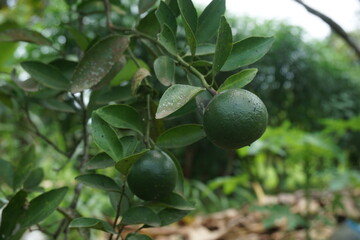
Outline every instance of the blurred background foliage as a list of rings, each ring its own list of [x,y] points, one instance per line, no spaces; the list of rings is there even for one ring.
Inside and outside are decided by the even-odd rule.
[[[255,19],[244,17],[232,19],[231,24],[238,40],[251,35],[275,36],[276,40],[270,51],[262,60],[251,66],[259,69],[257,77],[247,88],[257,94],[267,106],[270,118],[269,127],[263,137],[251,146],[233,152],[225,151],[214,146],[206,139],[185,148],[174,151],[177,157],[181,161],[187,181],[186,191],[188,196],[196,201],[199,211],[211,212],[254,202],[258,196],[253,185],[258,183],[267,194],[295,191],[301,189],[327,189],[333,191],[360,187],[360,78],[359,60],[334,34],[323,40],[306,39],[304,29],[276,21],[259,22]],[[0,30],[16,27],[24,27],[38,31],[56,43],[54,48],[23,43],[0,43],[0,158],[10,161],[20,159],[25,149],[30,145],[35,146],[35,152],[38,165],[44,169],[45,176],[41,186],[60,186],[73,184],[74,169],[61,155],[48,148],[46,143],[30,132],[24,123],[25,117],[16,107],[23,98],[23,94],[10,79],[10,72],[15,67],[23,77],[20,69],[16,65],[24,59],[39,59],[45,62],[53,61],[58,52],[76,52],[78,38],[75,29],[80,29],[84,34],[82,41],[85,48],[99,36],[106,34],[105,20],[102,13],[104,9],[101,1],[91,0],[76,5],[74,0],[0,0]],[[64,149],[76,140],[67,138],[66,132],[71,128],[72,132],[80,131],[75,123],[80,121],[78,116],[67,114],[36,105],[32,110],[32,117],[43,133]],[[126,13],[136,11],[135,0],[116,2],[112,13],[114,22],[127,26],[134,26],[137,15]],[[94,215],[106,215],[110,210],[107,199],[88,191],[83,197],[86,205],[79,206],[79,211],[92,211]],[[169,125],[190,122],[198,117],[197,113],[191,112],[179,118],[174,119]],[[134,53],[144,61],[145,67],[147,57],[140,50]],[[217,82],[221,83],[229,73],[224,73],[217,78]],[[78,8],[80,16],[74,16],[73,8]],[[46,92],[43,97],[51,96],[51,92]],[[182,72],[178,72],[178,78],[184,77]],[[1,184],[2,191],[7,191]],[[79,17],[84,21],[78,22]]]

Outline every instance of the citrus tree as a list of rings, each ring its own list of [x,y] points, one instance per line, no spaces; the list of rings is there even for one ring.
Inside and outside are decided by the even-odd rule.
[[[225,0],[213,0],[199,15],[191,0],[143,1],[125,4],[115,1],[94,1],[67,1],[67,17],[59,24],[39,31],[9,24],[1,28],[0,42],[25,42],[43,52],[41,59],[35,57],[26,59],[4,74],[3,86],[0,90],[2,104],[16,114],[16,121],[18,129],[32,137],[22,139],[20,146],[28,150],[6,155],[15,159],[0,159],[0,176],[2,192],[7,198],[1,216],[0,239],[19,239],[27,229],[33,226],[56,239],[62,236],[66,238],[76,229],[84,239],[90,238],[90,228],[108,233],[109,239],[152,239],[138,232],[141,228],[163,226],[178,221],[195,208],[183,195],[183,175],[180,163],[169,149],[183,148],[206,137],[217,146],[227,149],[235,149],[251,144],[264,133],[268,117],[265,105],[256,95],[241,88],[252,81],[258,70],[245,67],[264,56],[274,42],[272,37],[249,37],[233,43],[232,29],[225,16]],[[39,139],[65,160],[55,171],[60,173],[70,162],[76,175],[72,176],[69,184],[61,184],[64,179],[58,179],[53,189],[44,189],[42,184],[47,176],[36,160],[40,154],[32,142],[33,137]],[[90,194],[102,194],[108,197],[113,208],[110,220],[95,218],[91,212],[82,213],[78,211],[81,195],[87,187],[97,189]],[[138,225],[138,229],[126,235],[121,233],[127,225]],[[219,73],[232,71],[232,75],[223,80]],[[46,159],[58,165],[52,155]],[[53,29],[57,29],[52,36],[44,37]],[[194,118],[187,117],[190,112]]]

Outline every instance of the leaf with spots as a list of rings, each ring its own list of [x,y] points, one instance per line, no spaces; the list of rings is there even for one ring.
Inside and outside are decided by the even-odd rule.
[[[128,45],[128,39],[118,35],[112,35],[103,39],[98,42],[91,48],[87,51],[82,59],[77,66],[73,75],[72,81],[71,92],[79,92],[84,90],[90,88],[98,83],[107,75],[114,65],[114,64],[120,60],[124,52]]]
[[[198,94],[206,89],[202,88],[188,85],[176,84],[167,89],[161,98],[157,110],[155,118],[158,119],[164,118],[182,107],[183,106]]]

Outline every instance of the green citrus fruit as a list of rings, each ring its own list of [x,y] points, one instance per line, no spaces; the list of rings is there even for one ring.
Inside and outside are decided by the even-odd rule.
[[[249,145],[262,136],[267,126],[268,116],[267,110],[264,104],[255,94],[243,89],[231,89],[220,93],[211,100],[205,110],[204,117],[204,129],[209,140],[218,146],[227,149],[236,149]]]
[[[171,193],[174,189],[176,184],[177,174],[177,170],[175,165],[171,158],[165,153],[157,150],[151,150],[138,160],[134,164],[130,170],[128,177],[128,184],[132,192],[138,197],[144,200],[156,200],[165,197]]]

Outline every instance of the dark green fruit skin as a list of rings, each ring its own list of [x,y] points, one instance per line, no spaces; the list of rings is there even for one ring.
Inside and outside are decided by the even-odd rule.
[[[220,93],[211,100],[205,110],[204,117],[204,129],[209,140],[218,146],[227,149],[237,149],[249,145],[262,136],[266,129],[268,118],[268,114],[265,104],[255,94],[243,89],[231,89]]]
[[[176,184],[177,174],[177,170],[175,165],[171,158],[166,154],[160,151],[156,150],[152,150],[148,152],[133,165],[129,173],[128,178],[128,184],[131,190],[135,195],[141,199],[149,201],[152,200],[157,200],[167,196],[174,190]]]

